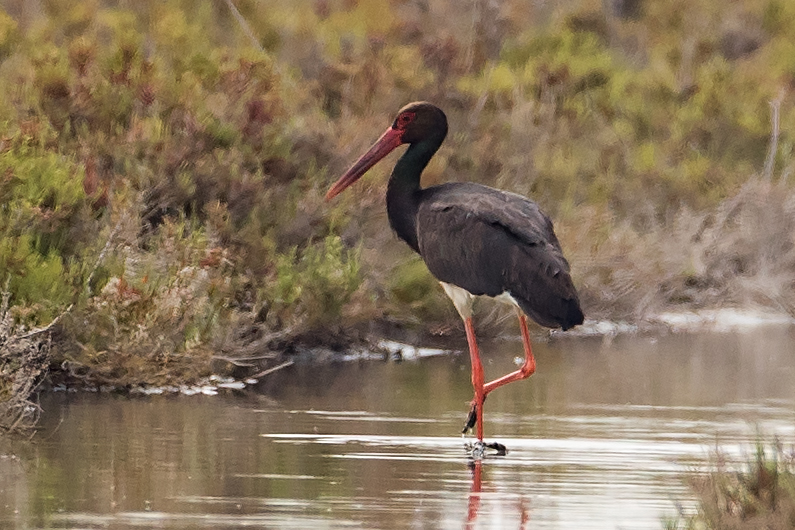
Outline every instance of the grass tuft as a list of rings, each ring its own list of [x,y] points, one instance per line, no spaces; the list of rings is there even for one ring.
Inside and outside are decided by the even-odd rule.
[[[724,455],[717,453],[713,462],[714,468],[711,472],[694,475],[690,480],[690,485],[698,500],[698,510],[696,514],[667,521],[665,527],[671,529],[694,530],[706,528],[728,530],[782,530],[795,528],[795,453],[792,448],[786,449],[778,442],[768,447],[760,443],[757,447],[754,455],[743,469],[735,470],[728,464]]]

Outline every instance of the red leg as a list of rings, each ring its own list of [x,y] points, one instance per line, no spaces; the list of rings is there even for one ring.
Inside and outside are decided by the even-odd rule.
[[[476,413],[477,436],[478,440],[483,441],[483,403],[485,398],[486,392],[484,392],[484,375],[483,368],[478,349],[471,316],[465,319],[465,324],[466,334],[470,352],[472,374],[471,377],[475,396],[472,404]]]
[[[536,364],[532,351],[527,324],[527,318],[523,313],[519,317],[525,353],[525,360],[523,365],[517,370],[484,385],[483,390],[484,393],[483,398],[495,389],[511,382],[527,378],[535,372]]]

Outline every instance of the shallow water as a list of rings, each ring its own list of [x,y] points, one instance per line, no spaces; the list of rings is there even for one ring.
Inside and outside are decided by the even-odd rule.
[[[545,528],[663,528],[662,520],[694,506],[682,475],[704,465],[716,444],[736,457],[752,451],[758,436],[795,441],[795,328],[772,326],[741,333],[672,334],[657,337],[561,338],[535,346],[539,370],[531,379],[496,390],[486,403],[486,437],[508,446],[507,457],[488,457],[476,467],[469,462],[460,432],[471,397],[468,355],[436,356],[409,362],[355,362],[321,366],[294,366],[273,374],[256,389],[216,396],[158,396],[127,398],[113,395],[56,393],[43,397],[42,433],[15,458],[0,455],[0,528],[163,529],[304,528]],[[520,341],[481,345],[488,378],[514,369],[513,359],[522,352]]]

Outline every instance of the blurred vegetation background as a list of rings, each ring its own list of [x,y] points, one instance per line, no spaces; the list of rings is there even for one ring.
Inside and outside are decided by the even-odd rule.
[[[413,100],[430,100],[447,111],[451,133],[424,175],[425,186],[449,180],[479,182],[531,196],[553,218],[589,318],[638,321],[662,311],[726,306],[764,308],[795,315],[795,196],[792,185],[795,110],[795,3],[788,0],[671,0],[473,0],[461,3],[418,0],[1,0],[0,5],[0,282],[9,296],[0,337],[0,389],[13,387],[21,340],[40,351],[45,341],[54,374],[98,384],[126,385],[183,381],[314,346],[338,348],[384,332],[416,337],[457,333],[459,319],[422,262],[389,231],[384,205],[388,161],[331,204],[322,200],[327,187],[389,124],[398,108]],[[481,325],[485,332],[502,330],[500,313],[490,313]],[[37,344],[30,334],[60,317]]]

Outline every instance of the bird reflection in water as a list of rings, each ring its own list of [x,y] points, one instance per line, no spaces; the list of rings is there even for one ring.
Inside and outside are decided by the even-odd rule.
[[[468,499],[467,516],[464,528],[467,530],[471,530],[475,528],[482,497],[482,483],[483,463],[483,459],[472,459],[467,463],[471,473],[472,481]],[[520,521],[519,530],[527,530],[530,517],[529,510],[523,496],[518,499],[518,509],[520,516]]]

